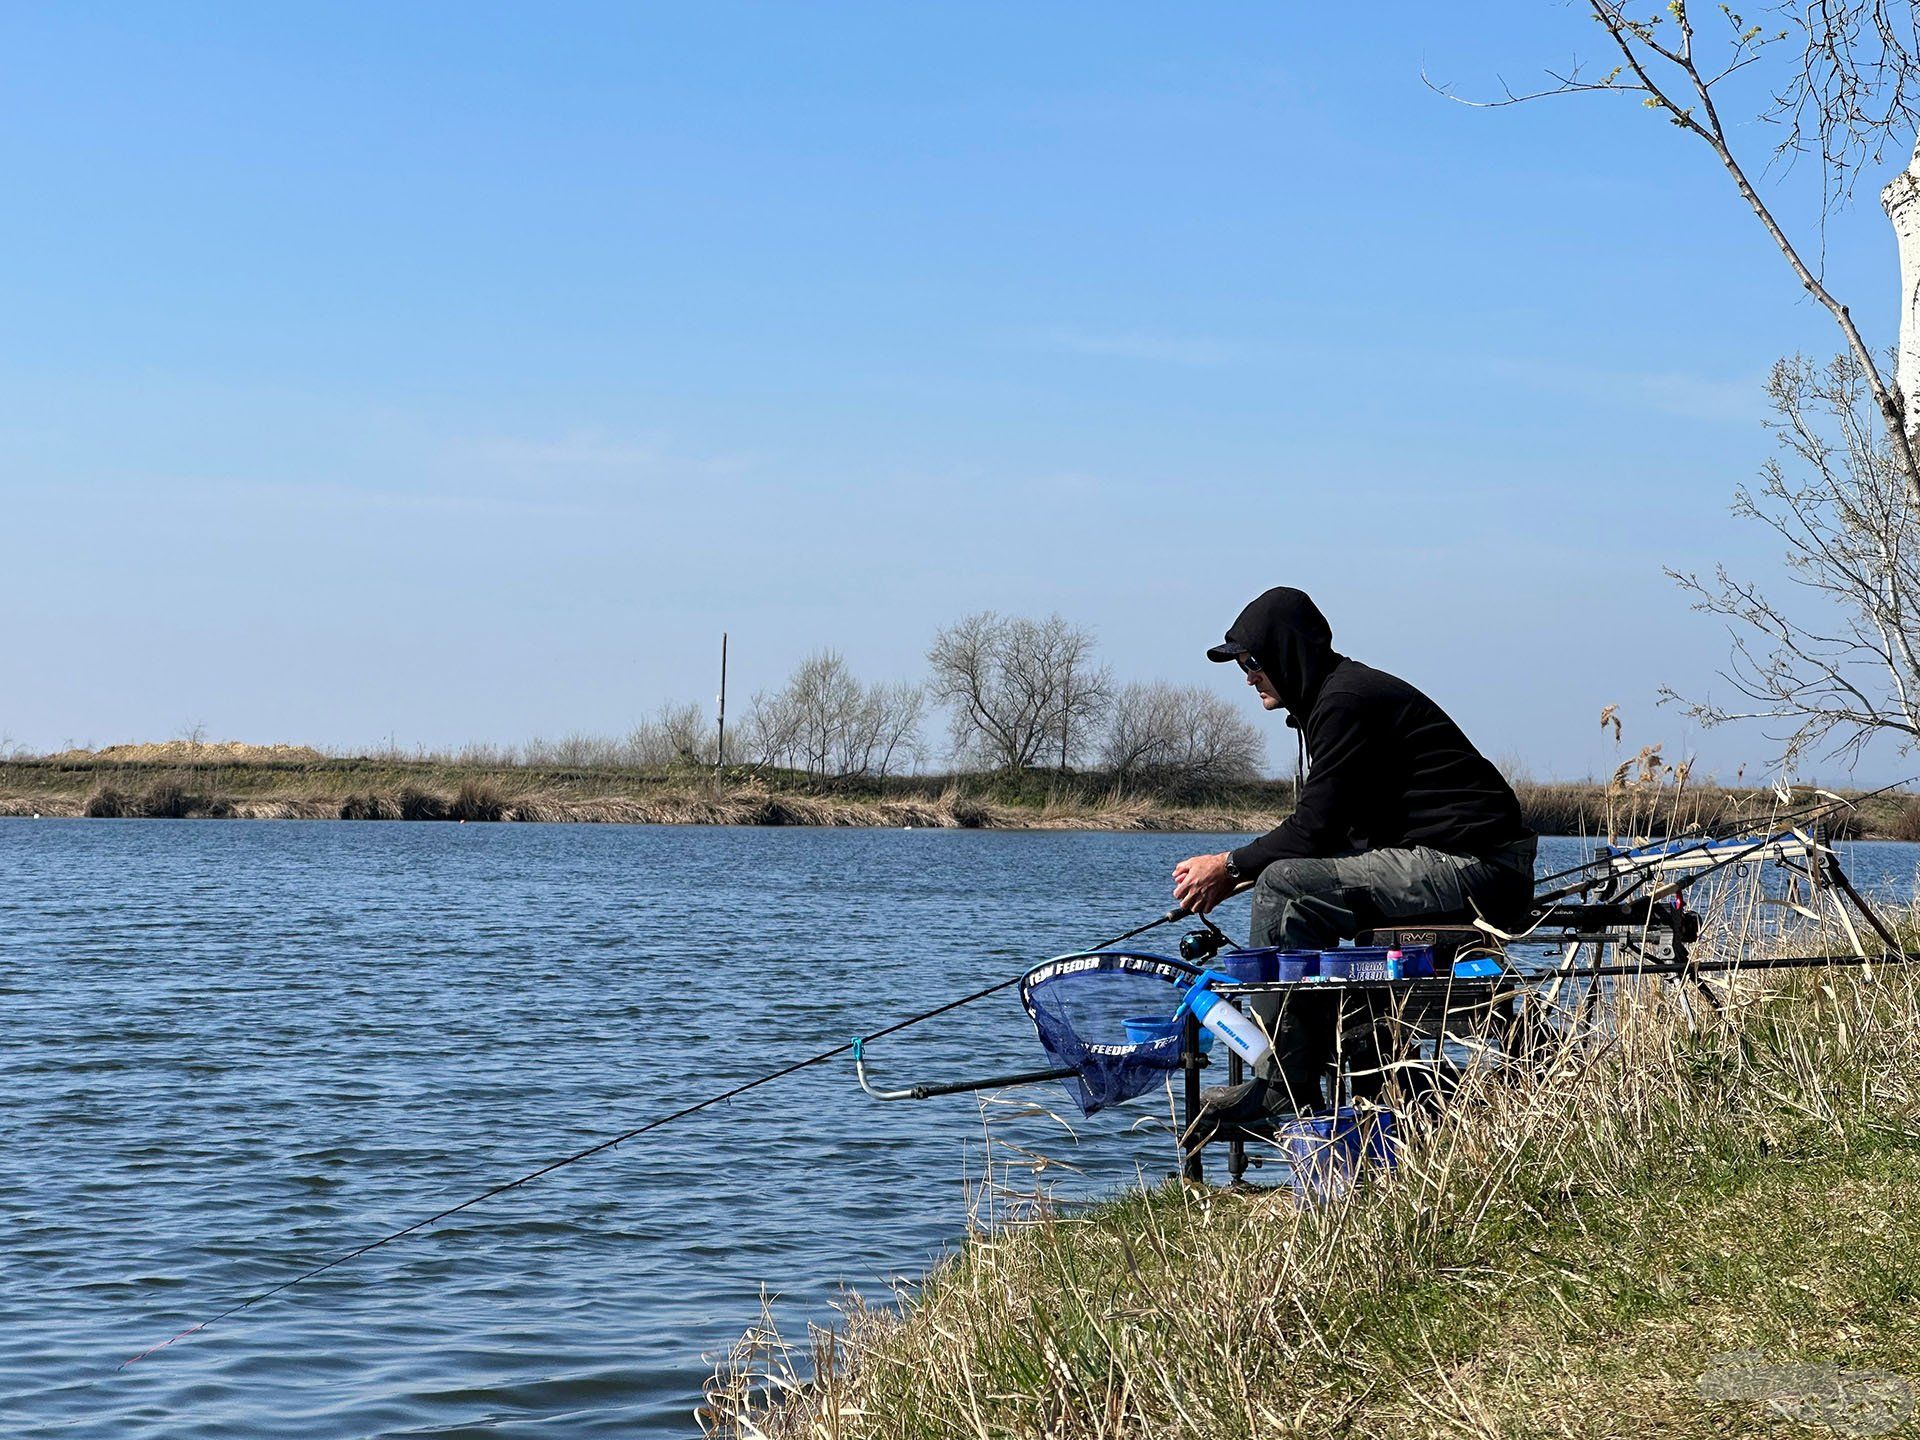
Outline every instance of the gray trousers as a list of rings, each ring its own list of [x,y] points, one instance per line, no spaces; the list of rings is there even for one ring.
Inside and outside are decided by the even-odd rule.
[[[1485,858],[1459,856],[1426,847],[1374,850],[1346,856],[1274,860],[1259,875],[1253,892],[1250,944],[1294,949],[1324,949],[1395,919],[1480,908],[1498,913],[1512,909],[1515,898],[1530,895],[1536,842],[1531,836]]]
[[[1294,949],[1328,949],[1360,932],[1406,918],[1479,909],[1503,916],[1531,895],[1536,841],[1528,837],[1486,858],[1463,857],[1425,847],[1377,850],[1339,857],[1275,860],[1260,873],[1253,894],[1250,944]],[[1268,1081],[1266,1107],[1275,1114],[1317,1109],[1327,1101],[1320,1084],[1341,1051],[1353,1068],[1379,1067],[1377,1038],[1369,1034],[1340,1035],[1337,997],[1303,995],[1283,1009],[1278,1000],[1254,1003],[1255,1014],[1273,1035],[1274,1055],[1260,1067],[1258,1078]]]

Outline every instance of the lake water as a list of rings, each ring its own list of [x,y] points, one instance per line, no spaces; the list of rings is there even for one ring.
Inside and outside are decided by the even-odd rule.
[[[807,1071],[542,1179],[323,1276],[119,1371],[127,1357],[322,1260],[695,1098],[1138,923],[1163,909],[1173,862],[1229,843],[1225,836],[584,826],[0,820],[0,1432],[10,1437],[569,1437],[689,1435],[707,1360],[755,1320],[765,1286],[789,1322],[828,1317],[842,1283],[872,1289],[922,1270],[964,1231],[983,1125],[970,1097],[885,1105],[862,1096],[846,1061]],[[882,1084],[962,1077],[1045,1064],[1012,991],[876,1044],[871,1057]],[[1049,1120],[1012,1121],[1010,1132],[1086,1169],[1082,1190],[1166,1174],[1174,1156],[1151,1098],[1063,1129]],[[1851,872],[1882,893],[1910,892],[1920,846],[1848,846]],[[1542,870],[1568,863],[1568,841],[1543,845]],[[1171,926],[1144,946],[1171,950]],[[1243,902],[1222,916],[1243,931]]]

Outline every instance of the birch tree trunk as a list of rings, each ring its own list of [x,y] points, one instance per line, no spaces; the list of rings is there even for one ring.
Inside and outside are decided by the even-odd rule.
[[[1898,249],[1901,291],[1895,374],[1895,385],[1908,452],[1920,449],[1920,143],[1911,162],[1882,190],[1882,204],[1893,227]]]

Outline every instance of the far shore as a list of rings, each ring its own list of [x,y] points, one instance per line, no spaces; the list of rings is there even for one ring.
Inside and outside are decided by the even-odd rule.
[[[0,760],[0,817],[363,820],[1149,831],[1258,833],[1277,825],[1292,808],[1293,786],[1278,779],[1183,792],[1095,773],[1031,771],[1013,775],[918,775],[822,782],[789,772],[689,766],[657,774],[610,766],[475,764],[441,758],[327,756],[304,748],[173,743]],[[1770,788],[1587,781],[1539,783],[1515,783],[1529,827],[1539,834],[1660,835],[1763,826],[1784,807]],[[1847,838],[1920,840],[1920,796],[1891,793],[1867,796],[1827,833]]]
[[[1171,802],[1154,797],[1111,793],[1090,796],[1071,784],[1032,801],[975,792],[958,783],[924,788],[899,781],[872,794],[737,775],[711,779],[503,770],[464,774],[448,766],[363,765],[344,761],[294,767],[226,764],[199,769],[136,763],[72,770],[34,762],[0,762],[0,817],[59,818],[420,821],[1220,832],[1257,833],[1278,824],[1291,806]]]

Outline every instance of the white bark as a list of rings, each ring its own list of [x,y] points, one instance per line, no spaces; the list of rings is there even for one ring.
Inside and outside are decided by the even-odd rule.
[[[1920,442],[1920,145],[1909,165],[1882,190],[1882,203],[1895,232],[1899,258],[1901,292],[1895,374],[1895,386],[1902,410],[1904,430],[1910,445]]]

